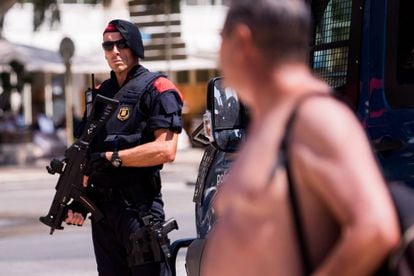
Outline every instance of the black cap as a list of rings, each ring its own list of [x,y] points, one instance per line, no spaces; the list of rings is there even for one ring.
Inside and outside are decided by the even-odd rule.
[[[119,32],[126,41],[126,43],[135,55],[141,58],[144,58],[144,48],[141,33],[136,25],[128,21],[119,19],[109,21],[108,25],[104,31],[104,33],[109,32]]]

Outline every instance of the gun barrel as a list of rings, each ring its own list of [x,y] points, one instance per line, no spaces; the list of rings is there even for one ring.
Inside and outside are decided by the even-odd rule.
[[[53,219],[52,216],[48,215],[49,216],[43,216],[39,218],[40,221],[51,228],[50,231],[50,235],[52,235],[55,229],[61,230],[64,229],[60,224],[56,225],[57,223],[56,219]]]
[[[61,230],[65,228],[61,225],[66,216],[66,214],[64,213],[66,209],[66,205],[61,203],[53,202],[50,210],[48,214],[39,218],[40,221],[51,228],[50,235],[52,235],[55,229]]]

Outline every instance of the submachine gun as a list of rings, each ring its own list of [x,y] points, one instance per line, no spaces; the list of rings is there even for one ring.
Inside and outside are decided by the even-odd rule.
[[[96,135],[105,125],[108,120],[117,108],[120,103],[116,100],[97,94],[93,102],[92,107],[87,117],[87,121],[81,137],[68,148],[65,152],[63,160],[53,159],[47,169],[50,174],[60,174],[56,187],[56,192],[54,197],[48,214],[39,218],[41,222],[51,227],[50,234],[52,235],[55,229],[62,230],[63,228],[62,223],[66,217],[67,209],[68,204],[73,200],[78,202],[88,210],[96,220],[102,219],[103,215],[95,205],[85,194],[85,189],[83,186],[83,177],[87,166],[88,156],[88,151],[90,144]]]

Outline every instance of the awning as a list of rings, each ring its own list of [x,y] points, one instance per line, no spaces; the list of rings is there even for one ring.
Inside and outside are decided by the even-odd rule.
[[[15,60],[23,64],[27,72],[33,72],[38,71],[48,73],[65,73],[65,67],[62,61],[62,59],[58,52],[56,52],[31,46],[14,43],[8,41],[0,38],[0,65],[5,66],[9,65],[11,61]]]

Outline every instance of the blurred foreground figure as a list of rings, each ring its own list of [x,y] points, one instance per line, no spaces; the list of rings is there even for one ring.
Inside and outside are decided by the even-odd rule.
[[[331,91],[327,84],[313,76],[308,66],[308,49],[311,26],[310,12],[301,0],[237,0],[232,3],[222,32],[221,65],[227,84],[235,89],[244,103],[250,108],[252,120],[248,131],[249,135],[225,181],[218,192],[215,204],[218,220],[209,237],[202,265],[203,275],[373,275],[400,239],[396,214],[383,179],[364,132],[352,111],[329,95]]]

